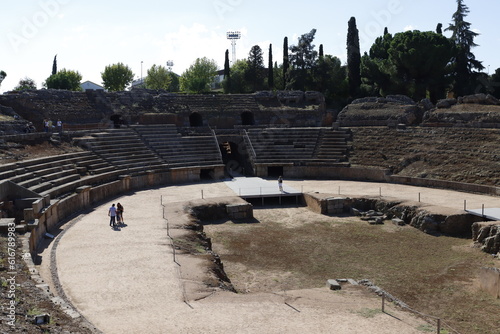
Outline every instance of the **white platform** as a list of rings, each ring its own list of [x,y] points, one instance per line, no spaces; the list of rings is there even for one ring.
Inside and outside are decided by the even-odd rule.
[[[484,208],[484,212],[482,208],[481,209],[465,210],[469,213],[479,216],[484,217],[490,220],[495,220],[500,221],[500,208]]]
[[[250,198],[253,197],[267,197],[290,196],[296,196],[301,194],[301,192],[287,185],[285,180],[283,183],[283,192],[280,192],[277,180],[272,182],[263,179],[258,177],[236,177],[231,180],[223,182],[240,197]]]

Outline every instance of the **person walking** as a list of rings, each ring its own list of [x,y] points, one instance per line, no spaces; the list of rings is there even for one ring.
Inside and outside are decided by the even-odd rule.
[[[279,176],[278,181],[279,188],[280,192],[283,192],[283,180],[282,176]]]
[[[123,215],[124,210],[123,206],[119,203],[117,203],[116,214],[118,224],[124,224]]]
[[[59,119],[58,118],[56,125],[57,123],[57,131],[60,135],[62,132],[62,121]]]
[[[116,225],[116,216],[117,212],[114,202],[110,208],[109,207],[108,215],[110,218],[110,226],[115,227]]]

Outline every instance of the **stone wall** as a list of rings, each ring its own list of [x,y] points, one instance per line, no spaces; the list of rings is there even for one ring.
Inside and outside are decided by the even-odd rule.
[[[232,128],[243,125],[272,125],[279,124],[289,126],[319,126],[323,124],[326,113],[326,109],[323,95],[316,92],[269,92],[254,94],[201,94],[197,95],[177,94],[153,90],[135,89],[130,91],[114,92],[93,91],[77,92],[58,90],[32,90],[0,95],[0,107],[32,122],[39,131],[43,130],[42,123],[45,118],[55,121],[59,119],[69,128],[73,128],[77,124],[82,126],[89,125],[104,127],[113,125],[112,118],[122,124],[175,124],[180,127],[191,125],[190,116],[195,113],[200,117],[200,125],[221,128]],[[253,119],[253,124],[244,124],[245,120]],[[245,113],[253,116],[245,118]],[[275,102],[269,104],[270,99]]]
[[[346,213],[350,213],[355,215],[365,211],[375,211],[381,213],[384,220],[396,219],[398,223],[412,226],[426,233],[433,234],[443,234],[460,237],[466,237],[471,235],[472,225],[482,219],[482,218],[466,213],[457,213],[452,209],[449,214],[437,213],[432,212],[433,209],[423,208],[421,203],[415,202],[408,202],[402,203],[398,201],[379,198],[366,198],[362,197],[354,198],[334,197],[327,194],[307,193],[303,195],[304,201],[309,209],[317,213],[329,215],[336,215]]]

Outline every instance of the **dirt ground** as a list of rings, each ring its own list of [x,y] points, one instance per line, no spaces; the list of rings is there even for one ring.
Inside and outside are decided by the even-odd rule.
[[[326,279],[340,277],[325,277],[323,282],[312,287],[297,290],[293,284],[287,285],[294,273],[257,272],[251,281],[246,275],[239,279],[237,272],[230,279],[241,293],[230,292],[216,285],[208,271],[210,258],[203,254],[195,255],[179,251],[174,256],[172,243],[186,234],[185,226],[191,220],[185,211],[187,201],[200,200],[202,189],[206,201],[228,196],[228,188],[222,183],[207,183],[193,185],[174,186],[131,193],[92,209],[63,227],[56,248],[52,242],[40,255],[42,260],[39,269],[42,275],[54,288],[61,287],[67,298],[84,317],[104,333],[166,333],[333,333],[420,333],[432,331],[433,327],[426,322],[389,304],[385,313],[381,313],[381,298],[363,288],[346,285],[339,291],[330,291],[326,286]],[[107,210],[112,202],[121,202],[125,207],[125,225],[117,229],[109,228]],[[338,189],[339,182],[286,181],[298,189]],[[292,211],[279,213],[291,229],[307,217]],[[383,191],[387,196],[396,193],[413,196],[417,188],[392,185]],[[349,189],[351,193],[366,192],[368,184],[352,182],[340,184],[341,189]],[[446,192],[448,203],[460,202],[461,193]],[[426,198],[444,200],[443,193],[428,191]],[[56,258],[57,275],[52,275],[49,258],[51,254]],[[479,196],[470,201],[484,202],[498,199]],[[272,210],[267,213],[272,217],[278,213]]]

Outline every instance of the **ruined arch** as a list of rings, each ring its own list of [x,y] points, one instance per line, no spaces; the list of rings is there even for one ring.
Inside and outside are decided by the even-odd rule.
[[[194,112],[189,115],[189,120],[191,128],[192,127],[199,127],[203,126],[203,119],[202,115],[197,112]]]
[[[246,111],[241,113],[241,117],[242,125],[255,125],[255,120],[254,115],[253,113],[249,111]]]

